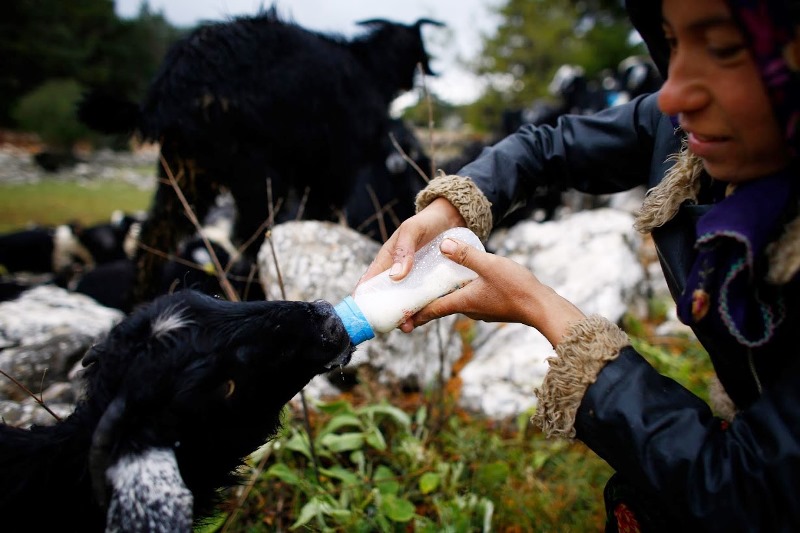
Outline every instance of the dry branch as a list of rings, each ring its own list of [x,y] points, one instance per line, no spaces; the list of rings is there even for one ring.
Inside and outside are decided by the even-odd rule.
[[[42,393],[38,396],[34,393],[22,383],[2,370],[0,370],[0,374],[1,374],[5,377],[11,381],[18,387],[31,397],[38,404],[47,411],[50,415],[54,417],[56,421],[61,421],[61,418],[47,406],[42,397]],[[44,381],[44,373],[41,380]]]
[[[203,241],[215,266],[215,273],[221,287],[227,298],[231,301],[240,301],[239,295],[235,291],[227,278],[216,254],[208,239],[202,230],[202,226],[193,210],[184,195],[163,154],[159,154],[160,160],[169,180],[170,185],[172,186],[182,205],[187,216],[195,227]]]

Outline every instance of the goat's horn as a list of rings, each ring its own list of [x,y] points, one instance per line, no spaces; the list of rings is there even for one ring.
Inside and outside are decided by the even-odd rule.
[[[444,27],[447,25],[446,24],[440,21],[435,20],[426,18],[420,18],[415,24],[415,26],[420,27],[424,24],[428,24],[433,25],[439,27]]]
[[[126,403],[122,396],[117,396],[110,404],[101,417],[93,434],[89,457],[89,467],[92,486],[97,502],[105,509],[108,499],[106,488],[106,472],[111,463],[110,458],[111,450],[114,440],[114,435],[125,412]]]
[[[357,25],[367,26],[372,25],[388,25],[393,23],[385,19],[368,19],[356,22]]]

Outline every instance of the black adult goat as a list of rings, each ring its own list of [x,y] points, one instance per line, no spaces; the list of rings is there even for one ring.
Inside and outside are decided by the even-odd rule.
[[[234,472],[244,457],[277,432],[282,407],[314,376],[349,361],[353,348],[341,322],[330,304],[280,301],[231,303],[186,290],[157,299],[134,313],[85,356],[87,392],[70,417],[52,426],[23,429],[0,425],[0,515],[6,523],[16,522],[23,531],[98,531],[106,527],[112,531],[189,531],[193,520],[210,512],[216,502],[216,488],[237,482]]]
[[[139,106],[95,93],[84,98],[78,114],[85,123],[103,132],[135,131],[144,139],[161,142],[161,154],[199,218],[203,218],[222,187],[229,189],[235,199],[238,215],[234,237],[241,243],[256,233],[269,214],[268,181],[273,204],[302,205],[304,219],[336,219],[350,196],[358,173],[386,157],[385,140],[390,129],[389,104],[399,93],[412,89],[419,64],[425,74],[431,74],[420,30],[424,24],[442,25],[424,18],[409,26],[378,19],[360,22],[370,31],[351,40],[306,30],[291,22],[281,21],[273,8],[256,16],[202,26],[175,44],[168,53],[143,102]],[[171,253],[179,240],[192,230],[171,187],[161,181],[140,238],[146,246]],[[153,297],[160,257],[140,251],[138,301]],[[276,220],[295,218],[296,214],[284,208]],[[250,249],[254,255],[263,239],[259,238]]]

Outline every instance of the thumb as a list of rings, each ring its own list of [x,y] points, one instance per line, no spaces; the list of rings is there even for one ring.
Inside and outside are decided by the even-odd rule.
[[[484,262],[480,260],[485,253],[461,241],[450,238],[445,238],[440,245],[440,249],[443,255],[480,275],[484,269]]]

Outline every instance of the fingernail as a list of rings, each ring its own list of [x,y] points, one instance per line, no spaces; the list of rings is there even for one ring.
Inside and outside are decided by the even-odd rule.
[[[391,268],[389,272],[389,277],[394,277],[400,274],[402,267],[401,263],[394,263]]]
[[[444,239],[440,245],[440,249],[443,253],[450,254],[454,253],[457,248],[456,242],[450,239]]]

